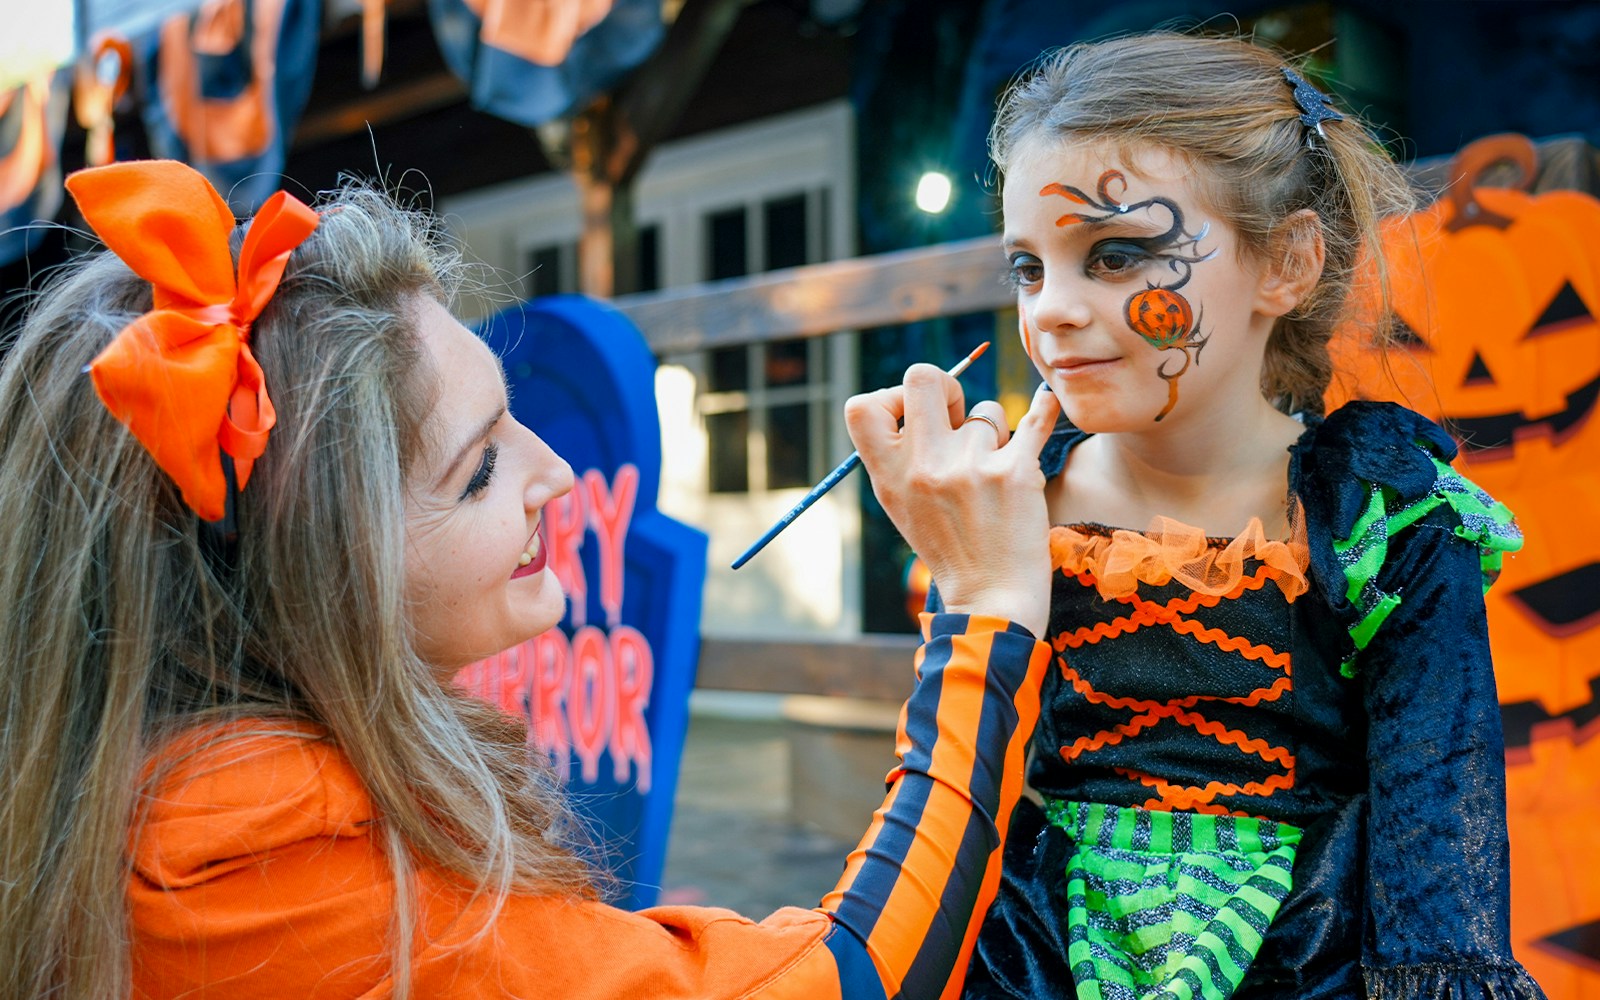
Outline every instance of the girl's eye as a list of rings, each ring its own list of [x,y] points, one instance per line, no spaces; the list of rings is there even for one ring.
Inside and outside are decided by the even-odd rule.
[[[1095,246],[1088,262],[1088,269],[1091,273],[1107,277],[1115,277],[1127,274],[1139,269],[1151,257],[1145,248],[1131,242],[1108,242]]]
[[[1007,277],[1014,289],[1036,284],[1043,279],[1043,265],[1037,258],[1029,254],[1019,254],[1013,255],[1010,259],[1010,265]]]
[[[487,488],[492,480],[499,448],[497,444],[491,442],[486,446],[479,466],[469,481],[460,498],[464,501],[477,495]]]

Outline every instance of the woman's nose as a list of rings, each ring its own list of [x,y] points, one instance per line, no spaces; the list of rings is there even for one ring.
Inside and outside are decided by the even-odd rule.
[[[540,507],[554,498],[567,495],[575,486],[575,475],[569,463],[552,449],[543,439],[523,426],[532,472],[528,477],[525,487],[525,504],[530,508]]]

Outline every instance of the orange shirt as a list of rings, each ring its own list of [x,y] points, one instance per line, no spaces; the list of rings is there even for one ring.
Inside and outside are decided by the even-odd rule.
[[[1037,717],[1047,647],[1024,630],[998,619],[928,614],[917,662],[920,682],[903,712],[888,796],[837,885],[816,910],[786,908],[758,923],[712,907],[660,907],[631,914],[596,902],[549,896],[510,896],[490,923],[490,905],[433,869],[420,868],[412,983],[417,998],[732,998],[955,997],[982,914],[995,890],[1004,828],[1021,789],[1023,753]],[[150,796],[146,821],[135,838],[130,891],[135,997],[338,998],[386,996],[390,989],[390,938],[394,885],[374,823],[375,809],[351,765],[333,743],[309,728],[262,734],[259,726],[178,760]]]

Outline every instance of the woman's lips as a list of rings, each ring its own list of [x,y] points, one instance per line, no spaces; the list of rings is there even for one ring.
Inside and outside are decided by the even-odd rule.
[[[545,567],[547,560],[546,548],[540,532],[536,531],[529,541],[524,554],[532,557],[526,564],[520,564],[510,577],[516,579],[533,575],[540,572]]]

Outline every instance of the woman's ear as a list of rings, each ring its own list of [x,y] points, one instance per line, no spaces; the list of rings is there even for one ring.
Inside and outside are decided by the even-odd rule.
[[[1325,249],[1319,216],[1312,209],[1301,209],[1288,216],[1275,229],[1257,299],[1257,310],[1274,318],[1289,313],[1307,297],[1320,279],[1324,265]]]

